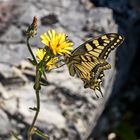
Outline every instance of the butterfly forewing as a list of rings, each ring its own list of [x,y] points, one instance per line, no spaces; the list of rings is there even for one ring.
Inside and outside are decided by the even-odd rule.
[[[91,55],[96,58],[105,59],[107,59],[108,56],[111,51],[122,43],[124,39],[122,36],[115,33],[108,33],[110,34],[106,34],[93,39],[94,40],[89,40],[85,42],[85,43],[81,45],[72,52],[73,56],[80,55]]]

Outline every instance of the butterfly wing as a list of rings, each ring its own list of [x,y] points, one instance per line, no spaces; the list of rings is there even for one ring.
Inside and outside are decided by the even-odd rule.
[[[88,81],[92,79],[90,78],[93,77],[97,75],[100,71],[106,70],[111,68],[111,65],[104,60],[100,59],[97,59],[91,56],[76,56],[75,59],[71,60],[67,65],[68,65],[70,75],[72,76],[77,75],[77,77],[78,77],[84,81]]]
[[[119,35],[116,33],[108,33],[93,39],[94,40],[89,40],[84,43],[77,48],[72,52],[73,56],[82,55],[91,55],[96,58],[101,59],[107,59],[108,56],[112,50],[119,46],[123,42],[124,38],[123,36]]]
[[[90,80],[91,74],[91,72],[94,67],[98,67],[100,64],[101,62],[102,64],[102,60],[99,61],[99,60],[91,56],[86,56],[80,55],[78,56],[73,57],[75,58],[70,58],[69,62],[67,64],[69,71],[70,75],[72,76],[77,75],[77,77],[81,78],[83,81],[83,79]]]
[[[110,33],[98,37],[93,40],[90,40],[84,43],[74,50],[69,57],[66,58],[66,62],[68,66],[71,77],[72,76],[76,75],[83,80],[84,84],[85,89],[86,88],[88,87],[94,90],[97,90],[101,92],[102,94],[101,90],[100,85],[103,79],[104,75],[104,70],[109,69],[111,68],[110,64],[107,63],[106,60],[108,56],[111,51],[122,43],[124,39],[123,37],[115,33]]]

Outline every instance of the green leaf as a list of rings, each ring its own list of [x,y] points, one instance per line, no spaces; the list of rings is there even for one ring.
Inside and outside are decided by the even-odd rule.
[[[136,137],[132,128],[126,123],[123,122],[121,123],[120,124],[117,128],[116,130],[117,134],[121,137],[122,140],[136,140]]]
[[[38,135],[40,137],[45,139],[49,139],[49,136],[46,134],[42,132],[36,128],[34,128],[34,134]]]

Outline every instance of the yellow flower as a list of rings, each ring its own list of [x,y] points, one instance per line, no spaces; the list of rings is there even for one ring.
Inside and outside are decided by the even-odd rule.
[[[47,68],[49,71],[56,67],[55,63],[57,62],[58,58],[54,57],[56,58],[53,58],[46,64]]]
[[[73,43],[72,41],[71,43],[71,41],[67,39],[67,35],[63,33],[56,33],[55,30],[49,30],[48,33],[44,33],[40,35],[41,41],[44,45],[45,43],[45,46],[49,47],[51,51],[52,51],[54,55],[59,54],[59,55],[70,54],[70,52],[73,48],[72,49]]]
[[[58,58],[56,57],[52,58],[46,63],[46,66],[49,71],[57,66],[54,64],[57,62]],[[36,54],[36,55],[39,60],[40,61],[41,61],[46,53],[47,52],[43,49],[37,49]],[[49,58],[49,56],[46,56],[46,60],[45,60],[46,62]]]

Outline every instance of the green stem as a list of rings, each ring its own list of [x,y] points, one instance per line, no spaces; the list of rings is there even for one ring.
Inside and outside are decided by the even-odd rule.
[[[36,72],[36,78],[34,88],[35,90],[37,103],[36,112],[31,125],[28,131],[28,140],[32,140],[32,136],[34,133],[34,126],[38,116],[40,109],[40,98],[39,94],[40,86],[40,80],[41,76],[37,65]]]
[[[36,64],[37,64],[36,58],[35,57],[32,51],[29,41],[30,38],[28,36],[27,41],[27,46],[30,53],[32,57]]]
[[[36,100],[37,104],[35,112],[36,110],[36,112],[30,127],[28,131],[28,140],[32,140],[32,136],[34,133],[34,127],[40,110],[40,97],[39,93],[41,86],[40,88],[41,84],[40,86],[41,75],[42,75],[39,69],[43,67],[41,66],[45,66],[45,62],[46,64],[49,60],[50,62],[51,57],[49,57],[49,58],[46,63],[45,61],[47,54],[47,53],[44,55],[43,60],[39,63],[37,63],[36,59],[32,51],[31,47],[29,43],[29,39],[31,38],[27,38],[27,43],[28,49],[32,57],[36,64],[36,77],[34,87],[36,95]]]

